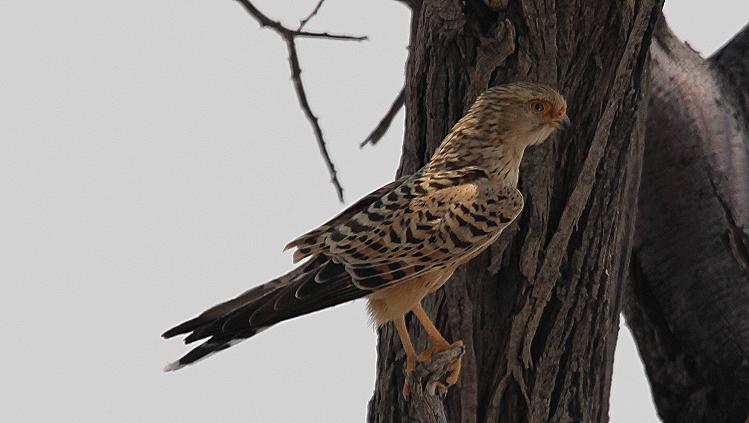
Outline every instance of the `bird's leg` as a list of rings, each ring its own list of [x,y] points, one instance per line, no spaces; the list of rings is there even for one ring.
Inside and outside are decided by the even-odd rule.
[[[445,339],[433,323],[426,312],[419,302],[412,310],[427,333],[430,338],[431,347],[426,350],[417,356],[418,361],[431,362],[433,354],[459,347],[463,345],[463,340],[456,341],[451,344]],[[457,382],[462,367],[460,357],[450,366],[451,373],[446,382],[451,385]]]
[[[406,398],[410,395],[411,380],[410,376],[415,370],[417,356],[409,335],[406,325],[405,319],[405,315],[404,315],[394,321],[394,323],[398,334],[402,343],[406,356],[406,369],[405,367],[406,376],[402,394]]]

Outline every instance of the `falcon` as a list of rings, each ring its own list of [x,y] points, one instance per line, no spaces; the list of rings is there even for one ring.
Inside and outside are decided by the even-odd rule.
[[[165,371],[177,370],[253,336],[280,322],[360,298],[366,298],[371,316],[378,325],[393,321],[405,351],[407,375],[414,372],[418,362],[430,360],[433,354],[462,345],[462,340],[451,343],[443,337],[421,305],[423,298],[446,283],[457,267],[472,259],[494,242],[523,209],[523,196],[517,188],[520,164],[526,147],[540,144],[556,130],[570,127],[565,100],[556,90],[543,84],[520,82],[492,87],[481,94],[463,117],[454,125],[430,160],[414,174],[402,177],[369,194],[324,224],[288,243],[285,249],[295,249],[293,261],[303,263],[286,274],[249,290],[234,298],[208,309],[198,316],[164,332],[165,339],[186,333],[185,344],[205,340],[178,360],[166,366]],[[430,347],[418,356],[407,332],[405,317],[410,312],[414,314],[430,338]],[[446,382],[451,385],[458,380],[461,366],[459,359],[451,365]],[[409,395],[409,377],[402,394]]]

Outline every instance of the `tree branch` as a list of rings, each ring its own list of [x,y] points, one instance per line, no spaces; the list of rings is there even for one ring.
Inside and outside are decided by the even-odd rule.
[[[465,353],[465,346],[460,346],[455,348],[435,354],[432,361],[428,363],[420,363],[413,374],[407,376],[411,384],[411,389],[407,404],[409,411],[408,415],[421,423],[448,423],[443,402],[447,394],[447,388],[444,381],[451,372],[450,366]]]
[[[289,54],[289,61],[294,85],[300,105],[313,128],[319,149],[327,167],[331,178],[331,182],[335,187],[339,200],[343,203],[343,189],[338,179],[336,170],[328,152],[322,130],[319,124],[318,119],[313,113],[307,99],[306,92],[300,77],[301,71],[299,64],[295,42],[293,37],[288,37],[286,41]]]
[[[338,34],[333,34],[326,32],[314,32],[301,30],[304,26],[318,11],[324,0],[320,0],[315,8],[306,18],[301,21],[299,26],[296,30],[285,27],[278,21],[273,20],[263,13],[249,0],[237,0],[250,15],[263,27],[269,27],[282,37],[286,43],[289,56],[289,62],[293,84],[301,107],[313,130],[322,156],[330,175],[332,183],[341,202],[343,202],[343,188],[338,178],[336,169],[327,150],[326,142],[317,118],[313,112],[307,98],[306,91],[301,79],[301,71],[295,41],[297,37],[310,38],[320,38],[336,40],[355,41],[367,40],[367,36],[357,36]]]
[[[745,422],[749,416],[749,304],[749,216],[746,212],[749,208],[749,150],[749,115],[730,99],[746,96],[749,79],[738,78],[749,61],[739,53],[746,52],[749,39],[747,28],[707,62],[671,32],[661,17],[651,47],[650,95],[636,225],[629,284],[625,292],[625,316],[635,338],[648,375],[659,416],[665,423],[698,422]]]
[[[307,17],[301,20],[299,26],[296,31],[298,31],[302,30],[305,25],[315,16],[316,16],[321,7],[325,0],[319,0],[315,7],[314,8]]]
[[[313,38],[324,38],[336,40],[361,41],[367,40],[368,36],[356,36],[344,34],[334,34],[326,32],[306,31],[299,29],[296,30],[285,27],[278,21],[274,21],[260,11],[248,0],[236,0],[242,5],[249,14],[255,18],[262,27],[269,27],[275,31],[284,38],[294,38],[298,37]]]
[[[374,145],[384,136],[391,124],[394,117],[404,105],[405,95],[405,87],[403,87],[385,115],[374,129],[363,142],[359,143],[361,148],[368,144]]]

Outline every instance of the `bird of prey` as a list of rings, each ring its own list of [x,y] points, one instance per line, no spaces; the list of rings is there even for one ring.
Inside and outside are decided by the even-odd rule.
[[[318,228],[290,242],[285,249],[295,248],[293,262],[306,261],[286,274],[247,291],[165,332],[164,339],[186,333],[185,344],[207,339],[178,360],[166,366],[165,371],[176,370],[255,335],[277,323],[363,297],[367,299],[369,312],[377,325],[393,321],[406,353],[406,373],[414,372],[417,362],[430,359],[431,355],[460,345],[461,341],[451,344],[442,336],[420,304],[422,298],[441,287],[458,267],[486,249],[520,213],[523,207],[523,196],[517,188],[519,168],[526,147],[541,143],[556,129],[569,128],[565,99],[555,90],[543,84],[520,82],[492,87],[481,94],[463,117],[454,125],[428,163],[414,174],[402,177],[372,192]],[[431,340],[431,348],[419,355],[415,352],[406,327],[405,317],[410,311],[416,316]],[[460,361],[454,362],[446,382],[454,385],[460,372]],[[408,395],[409,387],[407,378],[404,395]]]

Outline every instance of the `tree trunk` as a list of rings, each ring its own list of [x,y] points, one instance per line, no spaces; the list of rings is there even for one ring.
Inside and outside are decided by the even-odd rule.
[[[459,270],[442,290],[427,298],[423,304],[449,339],[463,339],[466,345],[460,382],[449,391],[444,405],[448,422],[606,422],[612,365],[617,334],[623,282],[628,268],[641,169],[648,88],[648,48],[661,5],[660,0],[546,2],[538,0],[432,0],[413,7],[411,40],[406,79],[406,128],[400,174],[415,171],[430,157],[445,134],[483,89],[503,82],[525,80],[544,82],[556,87],[567,97],[573,129],[528,152],[521,168],[520,188],[525,195],[525,211],[492,248]],[[431,421],[401,397],[405,356],[392,324],[379,329],[377,385],[369,410],[369,422]],[[413,320],[409,324],[417,349],[425,349],[427,337]]]
[[[632,258],[632,280],[625,297],[625,315],[634,335],[644,362],[658,411],[664,422],[747,422],[749,415],[749,25],[726,46],[707,61],[678,39],[659,21],[651,50],[652,60],[651,92],[635,243]]]

